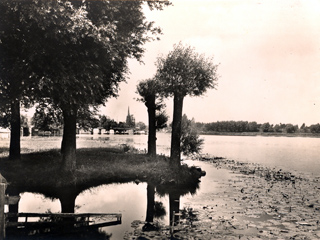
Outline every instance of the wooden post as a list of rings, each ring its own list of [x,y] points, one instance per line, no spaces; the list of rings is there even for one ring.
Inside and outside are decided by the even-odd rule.
[[[5,200],[5,196],[6,184],[4,183],[0,183],[0,240],[6,239],[5,238],[5,215],[4,210]]]
[[[175,215],[175,211],[173,211],[172,218],[172,224],[170,224],[170,228],[171,238],[173,237],[174,229]]]

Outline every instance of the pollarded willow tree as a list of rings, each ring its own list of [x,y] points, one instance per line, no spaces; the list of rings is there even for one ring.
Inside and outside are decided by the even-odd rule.
[[[26,29],[24,38],[9,35],[19,44],[23,45],[27,52],[33,52],[23,58],[23,62],[29,66],[32,72],[31,79],[36,75],[37,83],[37,89],[35,97],[42,100],[48,98],[53,102],[54,106],[62,110],[64,122],[64,132],[61,146],[62,158],[62,169],[67,170],[74,170],[76,166],[76,122],[79,110],[85,111],[105,102],[107,98],[117,96],[118,84],[125,80],[125,76],[128,71],[127,58],[134,58],[140,61],[144,51],[143,44],[148,41],[153,40],[156,35],[160,33],[160,29],[153,26],[153,22],[147,22],[143,12],[143,4],[149,4],[150,8],[162,9],[167,3],[135,1],[63,1],[29,0],[31,1],[17,1],[9,4],[9,11],[16,11],[16,7],[22,2],[25,7],[20,11],[19,21],[24,23]],[[32,42],[32,36],[36,37],[33,41],[37,44],[37,48],[29,49],[28,44]],[[8,81],[14,81],[10,77]]]
[[[157,129],[160,129],[166,127],[167,117],[165,113],[162,110],[164,106],[162,99],[160,96],[160,90],[158,82],[154,79],[148,79],[139,82],[137,86],[137,92],[141,97],[138,101],[144,102],[148,112],[148,124],[149,128],[148,139],[148,155],[152,156],[156,156],[156,133]]]
[[[170,152],[171,163],[175,166],[180,166],[181,156],[180,142],[181,140],[181,126],[184,96],[199,96],[205,93],[209,89],[214,88],[218,79],[217,72],[217,65],[214,64],[211,58],[207,58],[203,55],[197,53],[193,47],[185,46],[180,42],[179,44],[175,45],[173,50],[166,56],[159,57],[156,64],[157,66],[157,70],[156,77],[160,83],[162,94],[167,97],[173,97],[174,106],[172,127],[171,144],[171,154]]]

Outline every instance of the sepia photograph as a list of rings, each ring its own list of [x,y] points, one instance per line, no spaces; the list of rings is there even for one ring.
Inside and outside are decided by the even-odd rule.
[[[165,0],[0,0],[0,240],[79,240],[135,240],[168,239],[205,240],[218,239],[237,240],[271,239],[306,240],[320,239],[320,2],[316,0]]]

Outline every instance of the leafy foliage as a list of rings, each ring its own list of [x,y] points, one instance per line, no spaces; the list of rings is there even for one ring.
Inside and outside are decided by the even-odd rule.
[[[140,121],[136,124],[136,127],[140,130],[145,130],[147,127],[145,123]]]
[[[75,139],[77,114],[87,113],[89,109],[105,102],[107,98],[117,96],[118,87],[119,83],[124,81],[128,69],[127,58],[134,58],[140,61],[144,51],[143,44],[154,39],[161,32],[159,28],[153,26],[153,22],[146,21],[143,10],[143,1],[66,1],[54,0],[50,1],[42,0],[14,1],[4,0],[0,2],[0,12],[1,16],[0,25],[0,89],[2,104],[1,108],[8,110],[8,105],[14,114],[12,123],[15,142],[9,145],[20,145],[20,138],[19,105],[21,100],[27,103],[40,99],[49,98],[55,106],[62,110],[64,119],[64,132],[62,144],[62,155],[65,162],[75,161],[75,155],[76,143]],[[148,3],[150,8],[160,9],[167,4],[155,3]],[[20,148],[15,150],[18,159],[20,152]],[[69,166],[75,167],[75,163]]]
[[[36,105],[35,112],[32,118],[32,123],[34,127],[42,131],[53,131],[62,128],[64,123],[63,117],[62,110],[54,105],[49,99],[45,99]],[[79,128],[87,130],[91,130],[95,128],[99,127],[99,118],[95,117],[96,113],[96,109],[82,108],[78,112],[77,123]]]
[[[320,133],[320,124],[318,123],[316,124],[312,124],[310,127],[311,134],[312,133]]]
[[[111,119],[108,117],[104,115],[101,115],[100,118],[100,126],[104,129],[109,130],[114,128],[118,126],[118,123],[112,119]]]
[[[1,111],[0,114],[0,127],[6,128],[9,127],[10,123],[9,125],[9,116],[5,111]]]
[[[39,73],[43,77],[40,82],[43,93],[51,97],[55,103],[63,109],[71,109],[73,105],[80,106],[88,104],[103,104],[106,98],[117,95],[118,82],[124,81],[127,70],[127,57],[133,57],[140,59],[143,52],[141,45],[149,39],[145,35],[145,31],[153,29],[144,21],[144,17],[141,11],[141,3],[137,2],[93,1],[73,5],[69,2],[53,2],[41,4],[46,13],[45,21],[40,21],[43,16],[43,10],[36,11],[34,18],[39,20],[40,29],[44,32],[37,59],[38,63],[42,62],[42,67]],[[131,21],[130,25],[126,24]]]
[[[161,33],[160,28],[154,26],[154,22],[147,22],[142,10],[143,1],[50,1],[40,0],[17,1],[3,0],[0,4],[1,19],[0,24],[0,45],[1,55],[0,62],[1,82],[0,86],[1,96],[9,101],[14,96],[24,96],[26,100],[34,98],[34,91],[43,95],[53,98],[55,104],[63,108],[73,104],[102,104],[106,97],[116,96],[119,82],[124,81],[127,70],[127,58],[132,57],[140,60],[144,51],[142,45],[146,42],[154,39],[157,34]],[[161,9],[169,3],[148,2],[149,7],[153,9]],[[2,99],[1,103],[7,102]]]
[[[208,123],[204,124],[200,124],[203,126],[203,131],[207,131],[226,132],[259,132],[259,131],[261,124],[257,124],[257,122],[239,121],[220,121],[216,122]]]
[[[156,112],[155,119],[155,123],[154,123],[157,130],[167,127],[168,116],[167,115],[163,109],[164,109],[165,105],[163,102],[163,98],[161,95],[161,88],[157,79],[146,79],[148,80],[143,80],[138,83],[137,88],[137,92],[140,96],[141,97],[137,100],[144,103],[148,109],[154,109]]]
[[[140,96],[140,98],[138,98],[138,101],[144,102],[146,106],[154,107],[159,110],[164,107],[160,93],[161,91],[159,83],[156,79],[145,79],[147,80],[142,80],[138,83],[137,88],[137,92]],[[155,99],[154,103],[153,104],[153,99]]]
[[[0,57],[0,94],[1,98],[0,102],[1,108],[7,110],[10,114],[10,105],[11,101],[17,99],[22,100],[23,105],[27,105],[32,102],[33,98],[34,90],[37,84],[38,79],[34,71],[33,64],[29,61],[33,59],[34,53],[38,46],[38,37],[37,32],[31,32],[35,29],[31,25],[33,21],[27,21],[32,15],[32,8],[29,1],[14,1],[4,0],[0,2]]]
[[[182,118],[181,128],[182,132],[181,137],[181,150],[183,154],[188,155],[196,153],[200,153],[202,144],[204,140],[199,138],[199,136],[194,119],[190,120],[189,120],[185,114],[184,114]]]
[[[100,125],[100,123],[99,118],[97,114],[97,109],[93,108],[89,108],[89,106],[85,107],[83,107],[78,110],[77,121],[78,127],[85,130],[91,130],[91,132],[94,128],[98,128]]]
[[[168,117],[168,116],[165,111],[157,111],[156,114],[156,119],[155,117],[156,123],[156,129],[159,130],[167,127]]]
[[[42,131],[52,131],[50,130],[61,128],[63,124],[63,120],[62,111],[59,109],[53,106],[52,103],[51,103],[43,101],[36,105],[36,107],[35,112],[32,118],[32,123],[34,127]]]
[[[302,132],[306,133],[310,132],[311,126],[307,127],[304,123],[299,129],[298,125],[294,125],[289,123],[285,124],[284,123],[276,124],[271,124],[268,122],[261,124],[262,123],[243,121],[216,121],[218,122],[204,123],[197,123],[198,130],[205,132],[260,132],[258,131],[268,133],[272,132],[281,133],[291,133]]]
[[[183,46],[181,42],[177,45],[175,45],[173,51],[169,52],[167,56],[160,56],[157,60],[157,71],[156,78],[159,79],[160,87],[163,95],[167,97],[177,95],[184,96],[188,95],[193,96],[199,96],[206,92],[207,89],[213,88],[216,86],[217,76],[217,65],[214,65],[211,59],[195,52],[195,49],[189,46]]]
[[[1,70],[1,94],[9,99],[15,96],[26,95],[27,89],[23,86],[33,82],[28,89],[36,91],[40,97],[50,97],[56,105],[63,109],[74,109],[72,105],[101,104],[110,96],[116,96],[119,82],[124,81],[127,70],[127,58],[132,57],[140,60],[144,50],[141,46],[146,42],[152,40],[156,34],[161,33],[160,29],[153,26],[153,22],[147,22],[142,10],[143,3],[138,1],[15,1],[1,0],[0,11],[2,16],[0,24],[1,28],[1,60],[0,64]],[[161,8],[162,4],[155,4],[149,3],[150,7]]]

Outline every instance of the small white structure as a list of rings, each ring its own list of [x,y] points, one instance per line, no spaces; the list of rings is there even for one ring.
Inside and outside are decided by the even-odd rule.
[[[101,129],[101,133],[102,135],[109,134],[109,133],[110,132],[105,129]]]
[[[95,128],[94,127],[93,132],[94,135],[99,134],[100,130],[101,129]]]
[[[10,130],[7,128],[0,128],[0,139],[8,139],[10,136]]]

